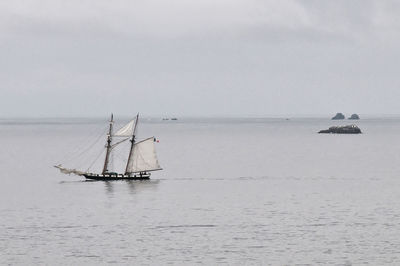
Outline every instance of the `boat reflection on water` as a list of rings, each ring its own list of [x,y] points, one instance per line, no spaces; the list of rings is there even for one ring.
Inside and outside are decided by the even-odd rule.
[[[113,193],[117,193],[124,194],[127,190],[130,195],[137,194],[143,191],[156,191],[161,180],[156,179],[142,180],[116,180],[110,181],[92,180],[88,179],[86,180],[64,181],[59,182],[59,184],[83,184],[81,183],[90,184],[104,184],[105,188],[105,191],[109,196],[115,194]]]
[[[84,182],[103,182],[105,185],[105,189],[107,194],[112,195],[117,191],[119,191],[117,193],[122,190],[128,189],[129,194],[138,194],[143,191],[154,191],[158,189],[158,185],[160,182],[160,180],[155,180],[149,179],[151,180],[141,180],[139,181],[135,180],[113,181],[106,181],[88,180]]]
[[[135,194],[139,193],[143,191],[154,191],[158,189],[158,185],[160,182],[160,180],[153,180],[149,179],[151,180],[136,181],[132,180],[127,180],[124,182],[128,185],[129,191],[131,194]]]

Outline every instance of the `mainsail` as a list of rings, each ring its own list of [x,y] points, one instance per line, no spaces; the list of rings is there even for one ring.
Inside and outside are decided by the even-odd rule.
[[[141,141],[134,144],[132,151],[130,159],[128,162],[126,172],[129,173],[145,172],[152,171],[160,170],[162,169],[159,164],[156,153],[155,149],[154,140],[154,136]]]

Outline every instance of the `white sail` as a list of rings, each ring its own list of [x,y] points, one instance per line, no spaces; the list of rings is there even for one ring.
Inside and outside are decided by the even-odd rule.
[[[130,160],[127,165],[127,173],[131,173],[151,171],[160,170],[162,169],[159,164],[156,153],[155,148],[154,141],[154,137],[152,137],[141,141],[134,144],[130,158]]]
[[[62,165],[57,165],[53,167],[60,169],[61,173],[66,174],[72,174],[70,173],[81,176],[85,174],[85,172],[74,169],[70,169],[62,167]]]
[[[134,129],[135,120],[131,120],[130,122],[117,131],[114,135],[114,136],[119,137],[128,137],[132,136]]]

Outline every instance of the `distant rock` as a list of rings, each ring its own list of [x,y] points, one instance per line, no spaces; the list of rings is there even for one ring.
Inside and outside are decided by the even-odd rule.
[[[325,133],[344,134],[358,134],[362,133],[360,129],[355,125],[348,125],[344,126],[333,126],[326,130],[322,130],[317,133]]]
[[[351,117],[347,118],[350,120],[359,120],[360,119],[359,115],[355,114],[352,114]]]
[[[345,117],[342,113],[338,113],[331,119],[334,120],[340,120],[345,119]]]

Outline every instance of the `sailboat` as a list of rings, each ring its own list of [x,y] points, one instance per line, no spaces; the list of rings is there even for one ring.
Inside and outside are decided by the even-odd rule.
[[[136,135],[139,118],[139,114],[137,114],[136,118],[131,121],[114,133],[113,130],[114,122],[112,113],[111,118],[109,122],[109,126],[106,143],[106,152],[102,173],[93,173],[86,171],[82,171],[74,169],[69,169],[64,167],[60,164],[55,166],[57,168],[64,174],[74,174],[82,176],[88,179],[99,180],[143,180],[150,179],[151,172],[154,171],[162,170],[158,161],[154,145],[155,139],[153,136],[140,141],[136,141]],[[110,157],[114,148],[127,140],[131,142],[127,161],[124,173],[119,173],[110,171]],[[113,139],[119,139],[116,143]]]

